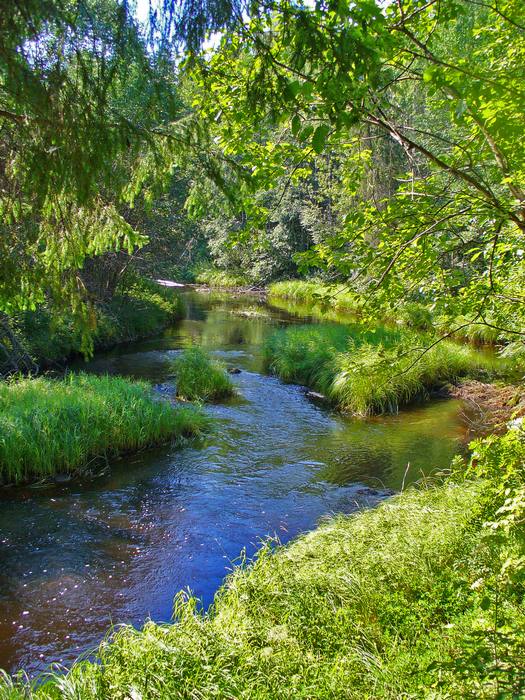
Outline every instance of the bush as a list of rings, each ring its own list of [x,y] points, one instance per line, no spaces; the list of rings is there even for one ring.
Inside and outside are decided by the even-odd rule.
[[[184,351],[174,362],[174,369],[176,376],[177,395],[186,400],[215,401],[231,396],[235,393],[234,386],[225,370],[218,362],[211,360],[208,354],[199,348],[191,348]]]
[[[58,472],[74,472],[82,469],[90,460],[107,458],[121,453],[165,442],[170,439],[198,435],[206,428],[209,419],[193,407],[176,408],[165,401],[156,400],[148,384],[141,382],[133,382],[117,377],[71,374],[61,381],[41,378],[0,383],[0,482],[17,483],[48,476]]]

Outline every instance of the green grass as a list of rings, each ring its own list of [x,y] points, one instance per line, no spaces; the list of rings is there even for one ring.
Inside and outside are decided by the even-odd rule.
[[[357,313],[360,307],[356,295],[349,291],[347,286],[343,285],[331,285],[321,280],[286,280],[273,283],[269,285],[268,290],[269,297],[283,298],[298,302],[313,304],[322,304],[325,299],[329,299],[328,305],[331,310],[338,311],[344,311],[352,313]]]
[[[176,376],[177,395],[186,400],[215,401],[232,396],[235,392],[234,386],[223,366],[219,363],[211,359],[209,355],[200,348],[194,347],[186,350],[174,361],[173,366]]]
[[[424,351],[432,339],[407,331],[382,328],[369,332],[356,325],[339,325],[321,324],[292,327],[278,331],[267,340],[265,347],[265,359],[268,369],[285,381],[304,384],[326,395],[341,409],[360,415],[398,411],[399,407],[427,396],[429,391],[447,382],[453,382],[464,375],[485,376],[493,370],[493,364],[472,348],[444,340],[428,351]]]
[[[213,268],[205,268],[200,270],[195,273],[195,282],[212,287],[233,288],[248,286],[250,283],[249,279],[244,275],[231,272],[211,267]]]
[[[470,342],[475,345],[494,345],[498,343],[506,344],[513,340],[512,335],[498,328],[499,324],[507,327],[508,323],[499,323],[488,315],[487,322],[493,326],[482,323],[472,315],[468,316],[464,314],[459,303],[450,302],[447,298],[446,313],[436,303],[428,304],[417,301],[399,301],[393,305],[387,304],[381,308],[375,320],[383,323],[394,324],[418,331],[426,332],[435,330],[439,334],[453,333],[453,339]],[[270,284],[268,288],[269,299],[273,304],[283,299],[298,304],[309,305],[306,309],[298,309],[304,316],[309,313],[331,320],[342,322],[365,315],[367,306],[363,306],[363,298],[349,290],[347,286],[340,284],[329,284],[316,278],[308,280],[286,280]],[[521,319],[513,319],[519,325]],[[341,318],[341,314],[346,314],[347,318]],[[459,331],[453,332],[459,327]]]
[[[208,419],[197,409],[190,407],[174,407],[166,401],[157,400],[146,383],[129,381],[118,377],[72,374],[61,380],[53,380],[44,378],[28,379],[0,384],[0,482],[15,483],[38,479],[58,473],[78,471],[85,467],[90,460],[107,457],[187,436],[199,435],[206,427]]]
[[[0,687],[0,699],[50,698],[172,700],[244,698],[259,700],[334,699],[439,699],[520,698],[525,690],[525,618],[523,606],[523,566],[520,561],[524,543],[522,522],[507,527],[501,518],[499,532],[483,523],[497,517],[502,501],[499,482],[491,480],[486,474],[504,471],[502,460],[511,458],[516,489],[524,484],[525,446],[521,437],[511,443],[493,441],[488,446],[497,454],[480,479],[452,481],[410,489],[373,509],[350,516],[337,516],[285,547],[263,546],[252,566],[236,568],[219,592],[209,613],[201,613],[196,600],[180,594],[175,601],[176,624],[160,625],[149,621],[140,632],[126,625],[100,647],[96,662],[78,662],[66,676],[56,675],[43,684],[30,685],[7,678]],[[482,450],[476,468],[484,466],[488,454]]]

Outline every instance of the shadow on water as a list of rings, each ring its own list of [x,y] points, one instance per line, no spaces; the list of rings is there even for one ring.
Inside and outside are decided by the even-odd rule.
[[[269,307],[258,299],[186,294],[187,317],[160,337],[119,347],[77,367],[96,373],[116,373],[163,383],[170,380],[172,358],[186,346],[199,343],[242,372],[233,378],[242,399],[208,408],[216,419],[216,427],[205,443],[176,450],[165,446],[114,462],[108,475],[91,481],[60,484],[52,487],[11,489],[0,492],[0,666],[12,671],[22,667],[36,673],[54,661],[69,663],[82,652],[96,645],[111,624],[129,622],[139,626],[147,618],[170,620],[174,593],[187,586],[208,605],[226,573],[244,548],[252,555],[262,538],[275,535],[284,541],[315,525],[324,515],[371,506],[386,495],[382,489],[395,489],[448,463],[461,444],[464,433],[457,401],[440,401],[393,416],[364,421],[345,418],[309,403],[300,387],[285,385],[274,378],[262,375],[261,343],[276,326],[299,321],[296,315]]]

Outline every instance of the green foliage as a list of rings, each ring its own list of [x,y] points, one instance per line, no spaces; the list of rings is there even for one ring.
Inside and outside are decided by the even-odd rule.
[[[85,331],[87,325],[79,271],[88,258],[119,249],[130,253],[146,239],[123,215],[123,208],[152,188],[166,162],[155,127],[176,116],[181,105],[174,93],[169,61],[147,54],[141,33],[126,5],[114,0],[81,0],[72,3],[53,0],[43,3],[31,0],[23,5],[8,2],[2,10],[2,60],[0,64],[0,112],[2,164],[1,174],[0,309],[7,312],[32,308],[52,295],[55,301],[72,306],[78,320],[83,317]]]
[[[433,316],[429,309],[423,305],[417,302],[408,302],[399,306],[399,318],[407,327],[422,331],[430,331],[433,327]]]
[[[248,278],[242,274],[230,272],[226,270],[222,270],[212,267],[198,269],[195,274],[195,282],[212,287],[233,288],[248,286],[249,282]]]
[[[176,376],[177,395],[186,400],[211,401],[217,401],[234,395],[235,391],[234,386],[223,366],[211,359],[205,351],[197,347],[193,347],[184,351],[174,362],[174,369]]]
[[[156,283],[133,276],[128,276],[112,299],[105,303],[99,303],[94,307],[91,321],[93,326],[92,335],[95,349],[108,348],[120,342],[135,340],[153,335],[184,315],[182,297],[171,289],[162,287]],[[62,361],[83,352],[82,333],[74,318],[59,308],[42,306],[34,311],[28,311],[18,315],[11,321],[20,343],[40,367]]]
[[[0,384],[0,481],[7,483],[18,483],[50,476],[58,472],[76,472],[86,468],[89,463],[107,459],[119,454],[168,441],[201,434],[206,428],[208,419],[195,408],[175,408],[165,401],[155,399],[146,383],[129,381],[118,377],[100,377],[83,374],[71,374],[62,380],[52,380],[43,378],[27,379]]]
[[[525,163],[521,117],[525,103],[524,56],[525,10],[521,0],[507,0],[502,7],[470,0],[454,0],[438,13],[435,4],[403,1],[389,4],[360,0],[355,3],[300,5],[277,1],[268,11],[254,12],[248,20],[223,36],[218,49],[191,62],[190,75],[195,87],[194,105],[211,140],[219,145],[230,167],[229,187],[246,220],[233,239],[250,242],[250,230],[255,239],[273,226],[273,206],[260,193],[280,187],[284,197],[289,186],[312,182],[332,230],[295,261],[303,272],[307,268],[326,270],[332,279],[337,273],[365,303],[370,316],[413,296],[446,323],[461,315],[480,328],[485,322],[512,335],[523,332],[523,254]],[[384,181],[378,171],[387,170]]]
[[[204,614],[195,599],[181,592],[175,602],[176,624],[159,625],[149,621],[140,632],[128,625],[119,629],[110,641],[101,644],[96,662],[78,662],[68,674],[52,676],[31,687],[22,680],[5,679],[0,691],[0,697],[45,699],[114,697],[169,698],[256,697],[262,700],[306,698],[408,698],[431,697],[478,699],[521,697],[525,691],[523,582],[516,579],[492,592],[487,581],[498,573],[508,545],[523,547],[523,521],[513,523],[514,535],[502,529],[502,536],[493,540],[483,518],[496,516],[501,503],[490,505],[490,492],[498,488],[499,476],[486,461],[496,449],[500,466],[507,460],[520,465],[520,481],[523,485],[523,447],[513,435],[478,444],[475,467],[485,478],[465,479],[465,473],[440,485],[412,488],[374,508],[349,516],[337,516],[283,548],[267,542],[251,565],[237,567],[220,590],[210,611]]]
[[[495,371],[494,363],[488,360],[471,348],[446,341],[430,346],[431,340],[409,332],[380,328],[370,332],[357,325],[321,325],[293,327],[278,331],[268,339],[265,348],[266,363],[269,369],[285,381],[305,384],[329,397],[339,408],[360,415],[397,411],[400,407],[415,400],[428,397],[429,391],[467,375],[482,376]]]

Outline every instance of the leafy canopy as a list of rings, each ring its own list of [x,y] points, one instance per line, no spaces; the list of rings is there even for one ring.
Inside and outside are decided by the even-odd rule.
[[[260,223],[269,212],[258,206],[254,194],[286,180],[292,183],[311,174],[316,157],[336,151],[343,152],[347,163],[344,186],[356,195],[342,228],[301,258],[304,265],[339,270],[366,299],[383,303],[415,290],[446,313],[452,295],[467,320],[508,325],[522,296],[522,237],[525,230],[525,144],[522,137],[522,116],[525,105],[525,9],[519,0],[507,0],[496,5],[470,0],[404,0],[386,5],[372,0],[318,2],[313,6],[284,0],[272,4],[271,11],[257,13],[223,35],[218,50],[190,59],[187,67],[196,88],[193,104],[210,139],[234,165],[223,180],[253,223]],[[405,168],[398,175],[394,195],[378,201],[359,196],[370,156],[379,141],[392,140],[402,152]]]

